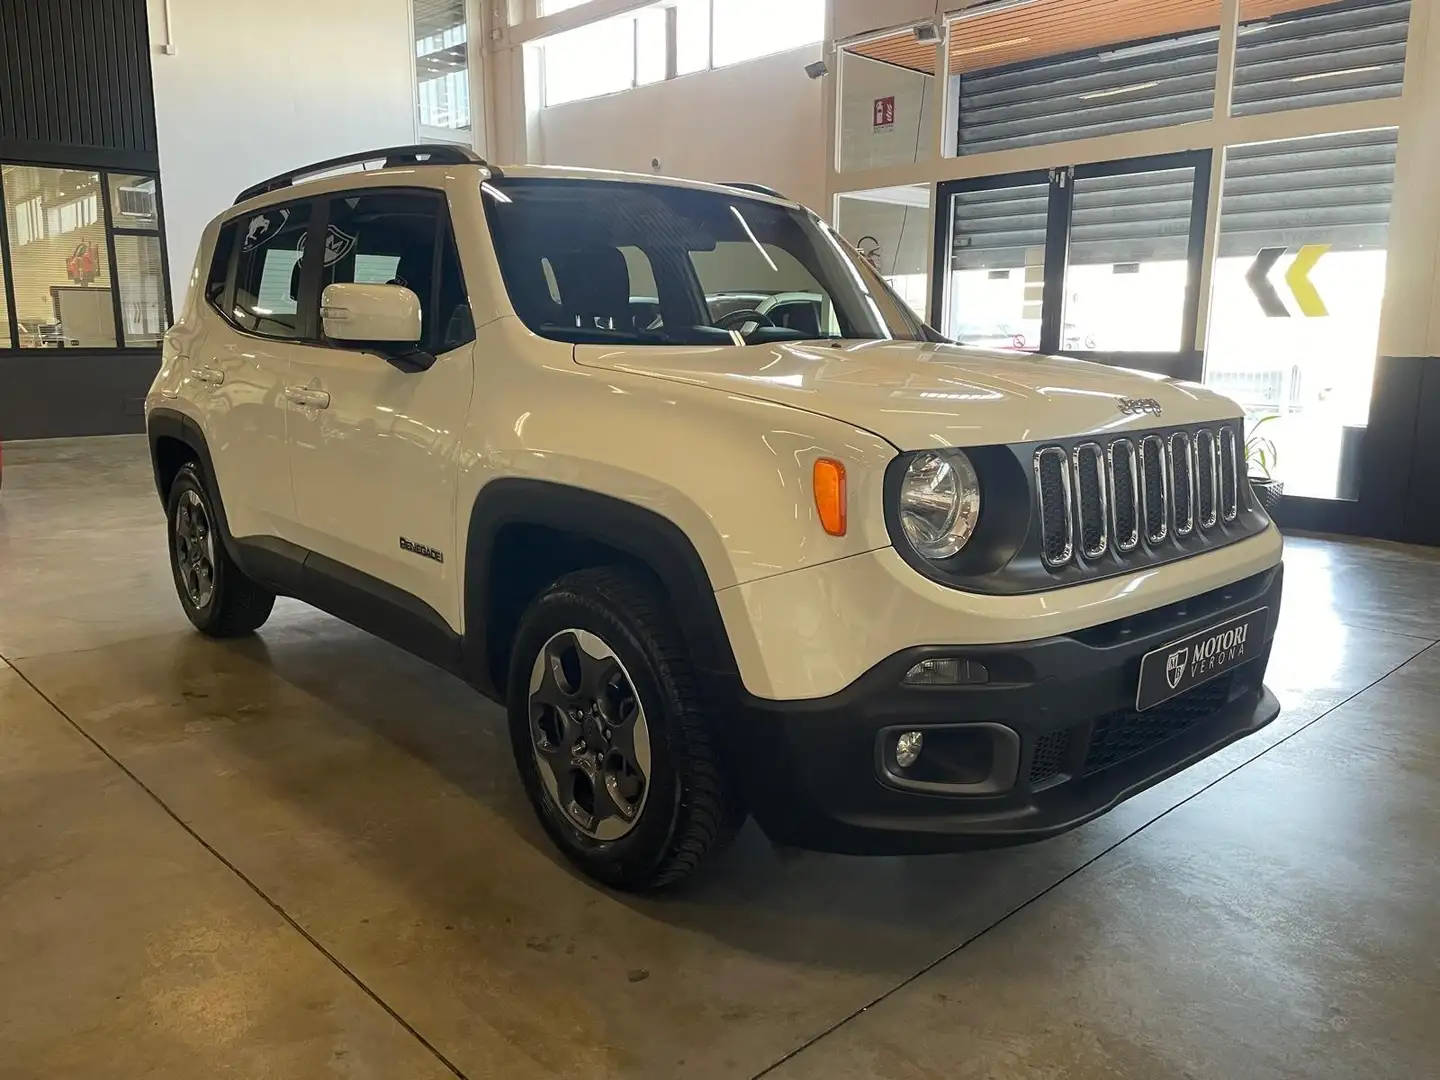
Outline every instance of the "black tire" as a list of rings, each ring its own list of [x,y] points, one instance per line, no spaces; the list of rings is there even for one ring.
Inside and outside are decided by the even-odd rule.
[[[573,572],[553,584],[533,602],[521,620],[512,651],[508,687],[508,711],[514,755],[524,787],[546,832],[568,859],[587,875],[611,887],[628,891],[646,891],[672,886],[689,876],[708,856],[726,847],[746,817],[723,770],[719,746],[697,697],[696,682],[677,623],[657,585],[638,572],[611,566]],[[545,787],[531,723],[531,676],[543,648],[569,628],[594,634],[613,650],[637,697],[647,725],[650,757],[645,799],[629,832],[616,840],[598,840],[580,829]]]
[[[217,638],[238,637],[254,632],[269,619],[276,595],[247,577],[230,557],[216,523],[218,519],[197,464],[192,462],[182,466],[172,483],[167,501],[167,538],[173,577],[182,607],[192,624],[204,634]],[[201,515],[195,513],[197,507],[203,512],[205,537],[209,538],[202,561],[208,565],[209,588],[195,593],[186,577],[195,573],[195,566],[182,549],[194,541],[181,538],[179,524],[182,513],[192,522]]]

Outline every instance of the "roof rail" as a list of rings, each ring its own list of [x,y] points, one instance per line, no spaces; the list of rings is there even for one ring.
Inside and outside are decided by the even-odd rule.
[[[417,144],[358,152],[318,162],[280,174],[244,189],[235,199],[236,205],[253,197],[293,185],[298,179],[344,167],[383,159],[384,168],[431,164],[470,164],[486,166],[498,175],[498,170],[469,148],[450,144]]]
[[[775,189],[759,184],[747,182],[725,182],[723,186],[754,192],[791,202],[789,197]]]

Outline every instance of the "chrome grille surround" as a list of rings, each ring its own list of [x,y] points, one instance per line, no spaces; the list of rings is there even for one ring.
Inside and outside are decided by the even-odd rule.
[[[1141,538],[1141,512],[1140,477],[1135,443],[1127,439],[1119,439],[1111,443],[1106,450],[1109,484],[1111,494],[1113,539],[1116,551],[1123,554],[1134,550]]]
[[[1042,559],[1046,566],[1053,569],[1069,564],[1074,556],[1074,533],[1070,473],[1067,454],[1062,447],[1052,446],[1036,451],[1033,465],[1038,503],[1042,545]],[[1053,481],[1046,476],[1047,468],[1057,478]],[[1047,500],[1059,499],[1052,506],[1047,506]],[[1057,482],[1059,487],[1058,493],[1051,488]]]
[[[1174,433],[1170,438],[1167,450],[1168,469],[1170,477],[1172,513],[1175,536],[1188,537],[1195,529],[1195,510],[1196,488],[1192,455],[1192,441],[1189,435],[1183,431]]]
[[[1166,440],[1161,436],[1152,434],[1142,439],[1140,456],[1143,474],[1142,478],[1143,504],[1146,526],[1146,539],[1153,544],[1161,543],[1169,537],[1169,521],[1170,487],[1166,453]],[[1152,502],[1152,478],[1159,484],[1159,496]]]
[[[1108,559],[1152,561],[1169,549],[1194,553],[1196,543],[1224,543],[1236,538],[1228,529],[1249,505],[1243,502],[1239,421],[1229,421],[1205,426],[1038,447],[1033,452],[1035,503],[1039,516],[1042,564],[1054,574],[1069,566],[1098,569],[1097,562]]]
[[[1218,476],[1219,471],[1218,446],[1213,432],[1208,429],[1201,429],[1195,433],[1193,441],[1194,463],[1193,475],[1197,494],[1197,514],[1201,528],[1207,530],[1214,528],[1218,521],[1220,498]]]
[[[1240,504],[1239,465],[1238,438],[1234,427],[1228,425],[1220,429],[1219,444],[1220,465],[1219,474],[1221,518],[1227,523],[1233,522],[1238,516]]]
[[[1076,447],[1073,454],[1074,481],[1073,486],[1081,554],[1087,560],[1102,557],[1109,548],[1107,488],[1104,470],[1104,452],[1098,443],[1088,442]]]

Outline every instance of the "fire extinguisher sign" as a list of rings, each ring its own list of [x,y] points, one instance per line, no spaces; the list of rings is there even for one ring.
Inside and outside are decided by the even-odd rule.
[[[893,130],[895,119],[895,96],[888,96],[881,98],[874,99],[873,125],[876,132]]]

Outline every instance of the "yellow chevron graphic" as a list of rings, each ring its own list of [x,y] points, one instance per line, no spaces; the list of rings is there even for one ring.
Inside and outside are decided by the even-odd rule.
[[[1286,274],[1285,278],[1302,314],[1308,317],[1323,317],[1328,315],[1328,309],[1308,276],[1319,261],[1330,249],[1330,244],[1309,244],[1301,247]]]

